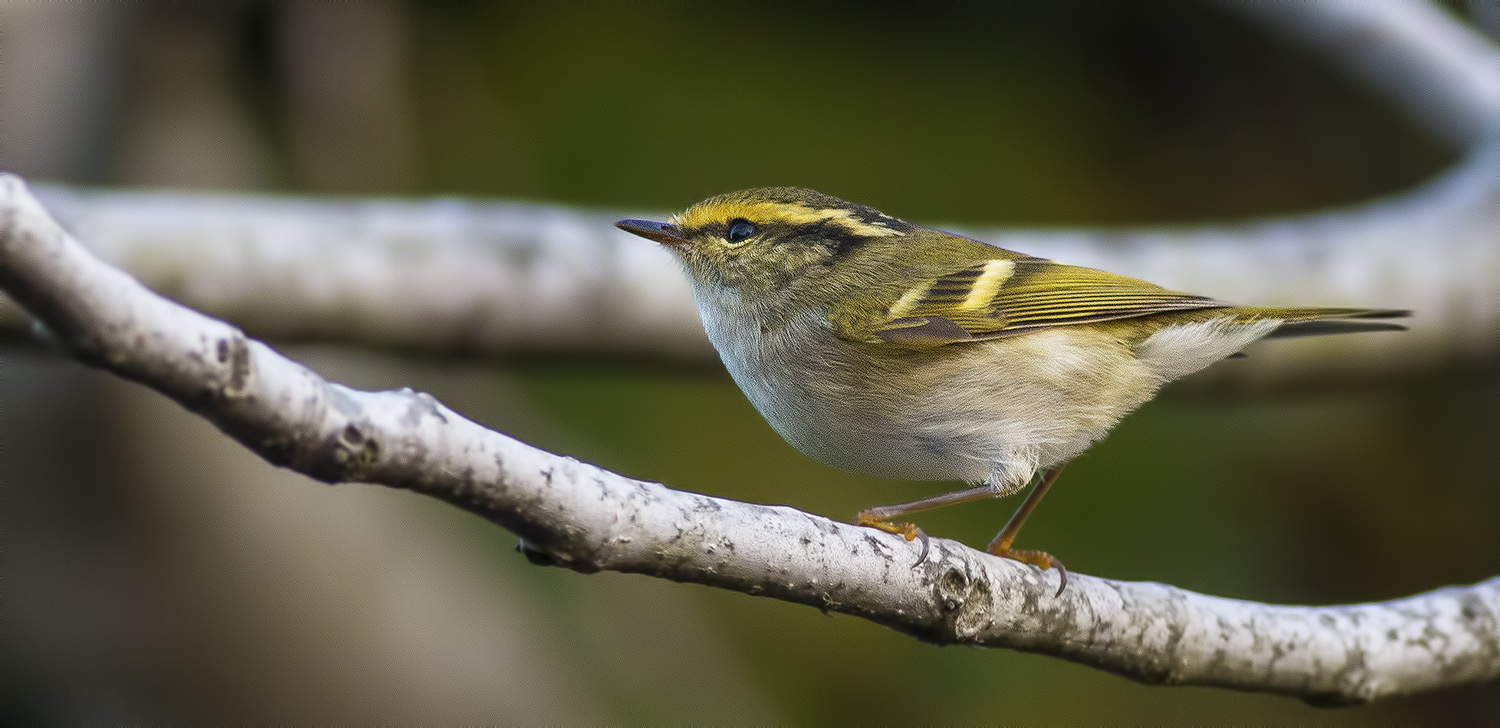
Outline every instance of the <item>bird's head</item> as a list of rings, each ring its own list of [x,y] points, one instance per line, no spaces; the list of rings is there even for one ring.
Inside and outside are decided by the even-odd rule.
[[[680,258],[697,284],[724,287],[765,300],[797,295],[830,283],[830,276],[848,257],[866,248],[869,241],[899,236],[915,230],[916,226],[870,208],[807,189],[786,187],[750,189],[714,197],[693,206],[664,223],[639,220],[623,220],[616,223],[618,228],[666,245]]]

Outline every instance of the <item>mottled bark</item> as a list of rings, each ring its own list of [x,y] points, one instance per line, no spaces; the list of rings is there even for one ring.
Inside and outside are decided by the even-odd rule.
[[[61,347],[79,359],[152,387],[197,412],[266,459],[328,482],[370,482],[422,492],[476,513],[520,535],[530,558],[584,572],[614,570],[711,585],[863,617],[931,642],[1013,648],[1055,655],[1152,683],[1212,685],[1287,694],[1322,703],[1349,703],[1500,678],[1500,578],[1380,604],[1333,607],[1288,607],[1214,598],[1155,583],[1120,582],[1077,574],[1056,598],[1056,573],[1000,559],[948,540],[932,539],[930,555],[919,563],[920,546],[893,535],[832,521],[787,507],[762,506],[674,490],[537,449],[466,419],[426,394],[408,390],[365,392],[332,383],[223,322],[167,300],[88,252],[57,225],[17,177],[0,174],[0,286],[38,320]]]

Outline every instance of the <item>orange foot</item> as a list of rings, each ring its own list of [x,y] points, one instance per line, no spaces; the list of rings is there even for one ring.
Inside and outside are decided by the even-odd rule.
[[[854,523],[856,525],[874,528],[885,532],[903,536],[908,542],[920,538],[922,547],[921,553],[913,566],[921,564],[927,556],[929,551],[929,537],[919,527],[912,523],[892,523],[879,516],[873,515],[869,510],[859,513]]]
[[[1058,559],[1045,552],[1040,551],[1018,550],[992,544],[988,550],[990,554],[1037,566],[1044,571],[1055,566],[1058,570],[1060,575],[1060,583],[1054,597],[1059,596],[1067,585],[1067,571],[1062,562]]]

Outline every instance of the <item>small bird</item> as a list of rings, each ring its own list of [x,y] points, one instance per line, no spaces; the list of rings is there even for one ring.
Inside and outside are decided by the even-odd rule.
[[[1166,289],[1134,278],[1026,255],[891,217],[877,210],[807,189],[771,186],[706,199],[664,222],[621,220],[616,227],[667,246],[685,266],[706,332],[732,377],[769,424],[794,447],[824,464],[861,474],[895,478],[966,481],[974,487],[898,505],[870,508],[854,522],[923,541],[925,559],[927,539],[915,525],[894,520],[940,506],[1015,493],[1042,474],[1018,510],[989,546],[989,553],[1046,568],[1059,567],[1061,585],[1067,584],[1062,562],[1045,552],[1011,548],[1019,529],[1066,464],[1169,382],[1239,352],[1261,338],[1403,329],[1382,319],[1409,315],[1405,311],[1356,308],[1297,308],[1240,306]]]

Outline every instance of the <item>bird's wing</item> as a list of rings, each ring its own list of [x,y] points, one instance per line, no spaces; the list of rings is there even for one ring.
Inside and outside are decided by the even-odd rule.
[[[1224,307],[1228,305],[1208,298],[1176,292],[1126,276],[1024,256],[984,245],[996,254],[992,257],[965,261],[940,272],[917,273],[891,293],[852,298],[841,302],[830,311],[830,321],[840,338],[871,343],[890,343],[921,347],[991,339],[1047,328],[1136,317],[1167,312]]]

